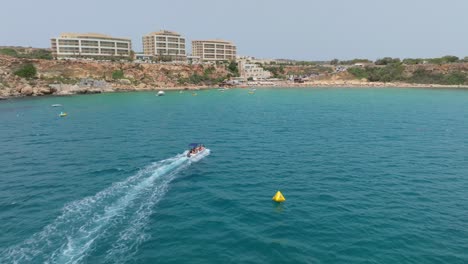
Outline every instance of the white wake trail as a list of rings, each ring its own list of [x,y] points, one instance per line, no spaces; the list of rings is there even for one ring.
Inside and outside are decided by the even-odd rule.
[[[132,255],[141,243],[149,237],[144,231],[146,225],[155,205],[164,195],[167,191],[169,184],[181,170],[185,169],[193,162],[200,160],[190,160],[183,153],[172,158],[153,163],[132,176],[121,182],[116,183],[93,196],[72,202],[64,207],[62,214],[40,232],[20,244],[7,249],[0,255],[0,263],[28,263],[32,262],[51,263],[80,263],[97,247],[102,247],[98,242],[108,236],[117,236],[107,253],[106,261],[111,262],[123,260]],[[204,155],[209,155],[209,149]],[[117,231],[117,235],[112,233]]]

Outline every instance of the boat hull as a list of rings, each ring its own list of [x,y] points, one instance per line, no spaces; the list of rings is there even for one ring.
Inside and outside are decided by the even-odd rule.
[[[194,154],[188,154],[189,152],[189,150],[186,151],[187,158],[192,162],[196,162],[200,160],[210,154],[210,150],[205,148],[205,149],[202,150]]]

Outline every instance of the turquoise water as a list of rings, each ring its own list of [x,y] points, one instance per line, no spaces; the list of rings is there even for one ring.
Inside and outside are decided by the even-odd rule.
[[[152,93],[128,93],[36,98],[0,101],[0,224],[0,263],[338,263],[468,263],[468,90],[370,89],[257,89],[255,95],[241,89],[223,92],[215,90],[198,91],[198,97],[188,93],[168,92],[165,97],[157,97]],[[181,155],[190,142],[203,142],[212,152],[195,164]],[[272,202],[271,198],[279,188],[288,201],[279,205]],[[62,109],[50,107],[59,102],[69,114],[65,119],[57,116]]]

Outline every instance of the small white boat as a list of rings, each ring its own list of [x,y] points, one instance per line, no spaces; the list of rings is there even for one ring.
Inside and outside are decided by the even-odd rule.
[[[159,91],[157,94],[157,96],[164,96],[165,94],[165,92],[163,91]]]
[[[194,162],[195,162],[199,160],[208,155],[210,151],[202,144],[197,143],[193,143],[189,145],[190,149],[186,151],[186,155],[188,159]]]
[[[62,105],[60,104],[53,104],[50,106],[55,107],[62,107]]]

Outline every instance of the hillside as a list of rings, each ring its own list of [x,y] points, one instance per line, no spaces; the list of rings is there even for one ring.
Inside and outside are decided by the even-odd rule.
[[[140,90],[165,89],[212,85],[217,84],[228,78],[230,74],[225,65],[175,65],[153,64],[142,64],[127,62],[104,62],[80,60],[55,60],[20,58],[0,54],[0,97],[29,96],[52,94],[92,93],[125,90]],[[28,65],[33,65],[36,71],[33,77],[23,78],[18,76],[17,72]]]
[[[8,54],[0,54],[0,98],[24,96],[57,95],[64,95],[82,93],[93,93],[136,90],[151,90],[174,89],[215,86],[235,75],[237,70],[233,71],[228,64],[213,65],[161,64],[136,63],[132,62],[79,60],[51,60],[44,50],[34,49],[14,52],[7,48]],[[416,86],[420,87],[435,86],[468,86],[468,63],[464,61],[439,64],[432,63],[418,64],[407,64],[398,62],[381,65],[369,63],[364,66],[320,65],[316,64],[298,65],[262,65],[265,69],[272,72],[274,78],[283,79],[276,84],[280,86],[370,86],[378,87],[383,86]],[[297,83],[284,81],[291,76],[301,76],[305,82]]]

